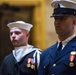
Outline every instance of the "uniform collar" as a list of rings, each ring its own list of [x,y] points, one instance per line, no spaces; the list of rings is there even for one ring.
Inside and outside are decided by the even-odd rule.
[[[23,57],[29,53],[35,50],[31,49],[34,47],[31,45],[27,45],[27,46],[15,47],[16,48],[12,51],[15,58],[16,58],[16,59],[18,63],[21,59]]]
[[[64,48],[66,44],[70,41],[76,36],[75,33],[63,41],[62,42],[63,47],[61,48]],[[58,38],[58,43],[57,47],[58,47],[60,40]]]

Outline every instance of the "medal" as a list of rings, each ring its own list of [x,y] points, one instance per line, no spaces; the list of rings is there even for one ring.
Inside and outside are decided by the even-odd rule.
[[[30,67],[31,66],[29,62],[27,65],[27,67]]]
[[[71,61],[69,65],[71,66],[69,67],[71,67],[75,66],[74,65],[73,61],[72,63]]]
[[[28,62],[27,67],[31,67],[31,60],[33,59],[29,58],[28,57],[28,61],[26,62]]]
[[[35,65],[33,63],[31,66],[32,69],[35,69]]]
[[[70,67],[72,67],[74,66],[74,61],[76,52],[74,51],[72,51],[70,55],[70,65],[69,63]]]
[[[70,55],[70,61],[72,62],[74,60],[75,56],[74,55]]]
[[[76,55],[76,52],[74,50],[73,52],[72,50],[71,55]]]
[[[32,58],[28,58],[28,62],[29,64],[32,60]]]
[[[35,69],[35,62],[34,57],[31,62],[31,69]]]

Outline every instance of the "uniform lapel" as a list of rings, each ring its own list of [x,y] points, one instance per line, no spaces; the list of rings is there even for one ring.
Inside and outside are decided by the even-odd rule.
[[[51,57],[54,59],[56,54],[57,44],[57,43],[51,47],[50,52],[49,52]]]
[[[74,50],[74,47],[76,50],[76,44],[75,40],[76,42],[76,37],[70,41],[59,54],[56,58],[56,60],[54,61],[56,61],[62,57],[69,52],[73,50]]]

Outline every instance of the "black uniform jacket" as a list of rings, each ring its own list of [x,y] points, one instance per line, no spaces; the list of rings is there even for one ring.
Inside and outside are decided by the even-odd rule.
[[[74,38],[69,42],[68,43],[64,48],[59,54],[58,56],[55,56],[57,45],[57,43],[54,45],[50,47],[43,52],[42,52],[40,64],[39,69],[38,75],[76,75],[76,37]],[[73,56],[72,57],[71,52],[73,52]]]
[[[12,53],[5,57],[5,58],[1,66],[0,75],[38,75],[37,68],[37,56],[35,56],[35,63],[33,63],[33,55],[35,52],[35,50],[31,52],[23,57],[20,62],[17,62],[13,55],[13,53]]]

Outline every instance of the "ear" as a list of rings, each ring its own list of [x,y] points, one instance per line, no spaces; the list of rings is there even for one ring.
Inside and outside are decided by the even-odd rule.
[[[76,18],[73,22],[73,25],[76,25]]]
[[[27,32],[26,36],[29,38],[30,34],[31,33]]]

